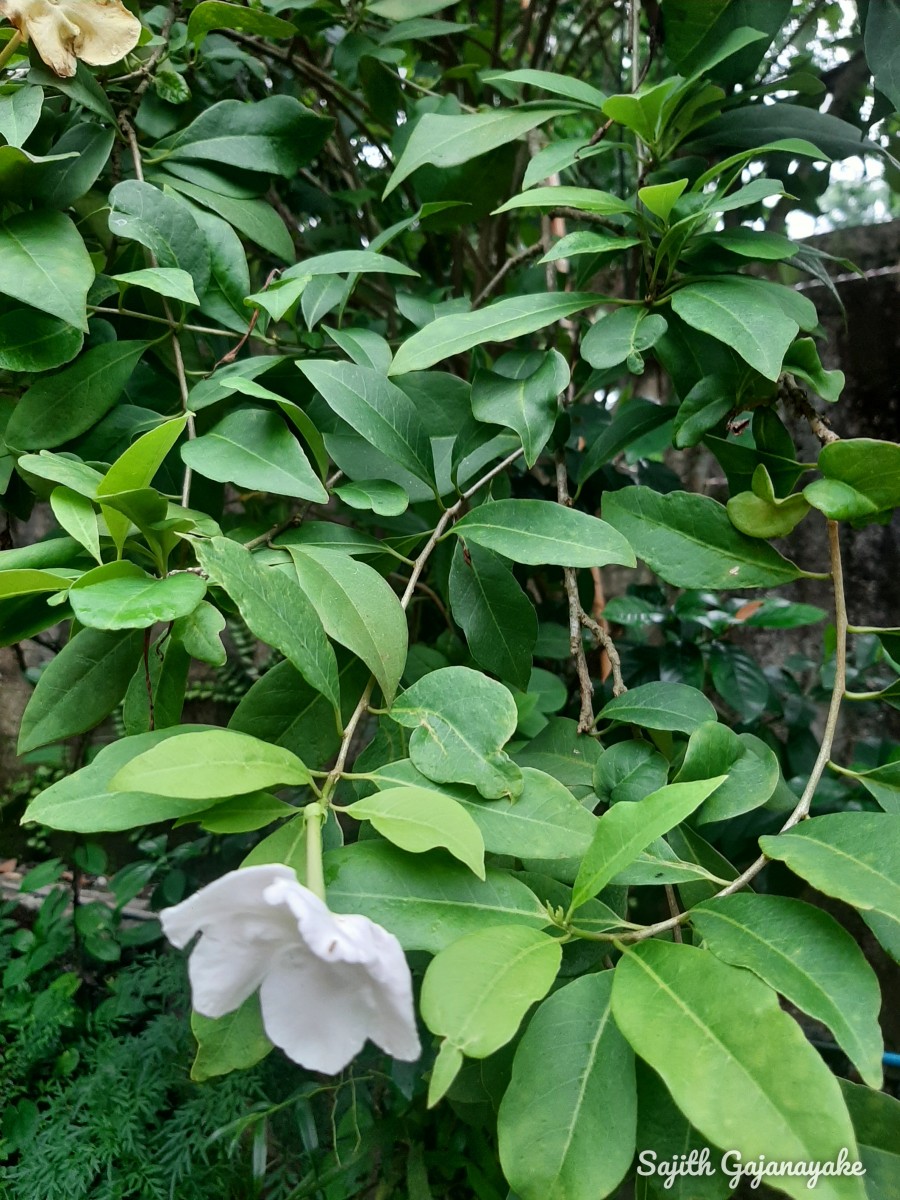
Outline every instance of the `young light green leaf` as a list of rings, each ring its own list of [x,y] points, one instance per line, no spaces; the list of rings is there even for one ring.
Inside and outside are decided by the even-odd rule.
[[[726,776],[718,776],[711,779],[667,785],[638,802],[616,804],[599,819],[594,837],[580,867],[573,891],[572,907],[576,908],[595,895],[636,858],[650,843],[687,818],[725,780]]]
[[[334,491],[349,507],[360,510],[369,510],[377,515],[390,517],[402,515],[409,507],[409,495],[402,486],[389,480],[362,480],[337,486]]]
[[[380,791],[347,807],[345,811],[355,819],[368,820],[379,833],[400,848],[415,853],[420,853],[442,846],[472,870],[479,879],[485,879],[484,853],[485,846],[478,826],[463,806],[450,796],[429,788],[410,786],[401,786]]]
[[[437,855],[411,856],[385,842],[364,841],[336,850],[327,851],[324,857],[328,904],[334,912],[361,913],[392,931],[406,950],[421,949],[436,953],[469,932],[503,924],[541,929],[549,924],[547,913],[531,889],[506,871],[488,867],[483,882],[462,865]]]
[[[808,502],[832,520],[861,520],[900,505],[900,444],[864,438],[835,441],[822,449],[817,464],[824,477],[806,486],[802,494]]]
[[[181,456],[186,465],[208,478],[235,484],[239,487],[293,497],[317,503],[327,503],[328,495],[301,447],[278,414],[272,410],[246,405],[233,410],[205,434],[181,445]]]
[[[157,471],[185,428],[186,417],[178,417],[167,421],[146,433],[133,442],[113,464],[97,486],[96,497],[101,504],[104,497],[147,488]],[[103,504],[102,511],[108,530],[120,552],[131,524],[131,518]]]
[[[609,701],[600,712],[599,717],[624,723],[630,723],[649,729],[675,730],[690,734],[706,722],[715,722],[716,714],[713,705],[699,690],[688,685],[674,682],[662,681],[640,685]]]
[[[43,670],[23,715],[19,732],[18,753],[22,754],[39,747],[89,730],[106,718],[122,699],[142,653],[143,635],[137,631],[110,631],[82,628]]]
[[[41,593],[53,593],[67,589],[71,581],[70,575],[65,569],[55,572],[31,568],[14,568],[0,572],[0,600]],[[72,572],[73,577],[78,573]]]
[[[667,224],[672,209],[690,181],[685,178],[665,183],[646,186],[638,189],[638,196],[642,204],[652,213]]]
[[[796,1022],[780,1008],[775,992],[751,973],[726,964],[707,950],[654,940],[641,943],[624,955],[617,965],[612,994],[612,1008],[616,1023],[637,1054],[660,1074],[678,1106],[693,1125],[714,1144],[738,1153],[745,1162],[764,1156],[766,1162],[829,1162],[845,1149],[851,1163],[857,1156],[855,1137],[837,1081]],[[820,1177],[817,1188],[824,1200],[865,1200],[863,1181],[855,1176]],[[798,1200],[809,1196],[806,1178],[786,1175],[778,1178],[779,1187]],[[815,1107],[798,1103],[798,1097],[816,1095]]]
[[[85,548],[98,563],[102,563],[97,515],[94,506],[89,499],[68,487],[60,486],[53,489],[50,498],[50,505],[60,526]]]
[[[603,971],[572,981],[542,1002],[532,1018],[516,1051],[510,1084],[503,1097],[498,1116],[499,1154],[505,1175],[521,1200],[598,1200],[614,1191],[628,1170],[634,1152],[637,1109],[634,1056],[611,1017],[612,971]],[[606,1114],[602,1122],[595,1120],[599,1112]]]
[[[213,729],[174,737],[137,755],[118,771],[109,782],[110,790],[126,792],[137,791],[159,796],[208,800],[254,792],[271,787],[307,784],[311,778],[303,762],[291,752],[251,736],[226,729]]]
[[[763,538],[786,537],[802,521],[809,511],[810,505],[804,494],[796,494],[783,498],[776,497],[772,480],[764,464],[760,462],[754,473],[750,492],[737,493],[728,500],[726,506],[729,518],[738,530],[750,537]]]
[[[882,1000],[877,978],[854,939],[831,915],[803,901],[781,896],[745,893],[722,897],[698,905],[691,910],[691,923],[711,950],[724,961],[751,970],[794,1005],[828,1027],[870,1087],[881,1088],[883,1042],[878,1020]]]
[[[151,267],[118,274],[112,277],[119,285],[140,287],[188,305],[199,305],[192,278],[188,272],[178,268]]]
[[[323,360],[297,362],[301,371],[333,410],[365,439],[420,480],[431,484],[433,479],[431,447],[414,404],[405,393],[378,371],[351,363]]]
[[[337,711],[340,703],[337,663],[318,614],[298,584],[282,571],[260,566],[247,549],[224,537],[216,537],[198,544],[196,550],[198,561],[211,580],[223,588],[237,605],[245,622],[256,636],[285,655],[312,687],[323,694]]]
[[[96,273],[83,241],[71,219],[61,212],[39,210],[17,213],[0,225],[0,293],[56,317],[80,330],[87,330],[86,297]]]
[[[408,640],[406,616],[394,591],[383,577],[370,566],[342,552],[310,546],[288,545],[289,550],[301,587],[317,612],[328,635],[363,660],[374,674],[387,704],[392,703],[406,663]]]
[[[206,593],[206,582],[197,575],[184,572],[170,575],[164,578],[154,578],[137,568],[126,575],[92,581],[90,575],[77,582],[69,592],[69,599],[76,616],[83,625],[96,629],[118,630],[123,629],[145,629],[158,622],[168,622],[186,616],[196,608]]]
[[[732,589],[775,586],[798,579],[805,573],[764,542],[747,537],[734,528],[723,505],[709,497],[683,492],[662,495],[646,487],[633,487],[606,494],[603,507],[604,519],[626,538],[640,558],[667,582],[677,587],[711,589]]]
[[[537,617],[533,605],[501,558],[491,551],[474,544],[465,551],[461,540],[455,548],[450,572],[449,589],[451,612],[465,634],[472,655],[481,666],[522,689],[527,689],[532,667],[532,655],[538,632]]]
[[[767,857],[781,861],[824,894],[837,897],[863,911],[873,910],[900,921],[900,814],[861,812],[830,813],[807,820],[785,833],[760,838],[760,846]]]
[[[388,374],[394,376],[425,369],[444,359],[488,342],[503,342],[533,332],[596,303],[594,294],[569,292],[518,296],[502,299],[473,312],[455,313],[437,318],[404,342],[396,352]]]
[[[553,186],[532,188],[507,200],[495,213],[501,213],[520,208],[546,208],[571,207],[586,212],[605,215],[611,215],[633,211],[632,205],[611,193],[595,189],[572,186]]]
[[[454,533],[523,564],[536,565],[553,564],[572,567],[595,567],[615,563],[626,566],[635,566],[635,559],[627,540],[606,522],[580,511],[543,500],[513,499],[487,502],[472,510],[452,527]]]
[[[459,666],[442,668],[425,675],[400,696],[391,709],[391,718],[414,731],[410,739],[410,757],[418,770],[437,783],[471,783],[485,798],[516,797],[522,792],[523,783],[521,771],[501,749],[515,731],[519,716],[511,693],[499,683],[469,668]]]

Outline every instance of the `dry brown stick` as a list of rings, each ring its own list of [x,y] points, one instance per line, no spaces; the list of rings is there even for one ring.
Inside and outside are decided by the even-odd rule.
[[[783,398],[788,401],[799,414],[806,419],[813,434],[820,442],[824,446],[840,440],[839,435],[830,428],[829,422],[816,411],[805,392],[796,382],[791,375],[787,374],[780,380],[780,388]]]
[[[624,694],[627,689],[623,679],[621,667],[621,660],[614,642],[609,632],[608,624],[604,619],[601,623],[582,611],[581,616],[581,623],[592,633],[607,656],[613,680],[613,693],[614,697]]]
[[[593,688],[583,643],[582,624],[585,617],[578,592],[577,571],[567,566],[564,570],[564,581],[568,602],[570,652],[575,663],[579,684],[580,699],[579,732],[585,733],[593,729],[594,719],[592,700]],[[556,458],[557,501],[562,505],[570,508],[572,503],[568,489],[568,480],[564,452],[558,450]]]

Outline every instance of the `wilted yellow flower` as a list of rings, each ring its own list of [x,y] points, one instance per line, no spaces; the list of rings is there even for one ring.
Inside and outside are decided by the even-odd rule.
[[[44,63],[60,77],[74,77],[78,58],[92,65],[107,65],[116,62],[135,47],[141,34],[141,22],[117,0],[0,0],[0,13],[14,25],[25,40],[31,40]]]

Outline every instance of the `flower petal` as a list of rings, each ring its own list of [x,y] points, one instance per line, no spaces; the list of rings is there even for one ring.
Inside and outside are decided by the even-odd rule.
[[[14,24],[24,38],[32,41],[41,59],[60,77],[71,77],[75,75],[77,65],[74,47],[79,30],[77,25],[73,24],[62,9],[46,0],[0,0],[0,12]]]
[[[118,0],[63,0],[61,7],[71,21],[78,27],[79,33],[75,43],[75,54],[90,65],[108,65],[119,61],[137,45],[141,34],[141,22]]]
[[[159,915],[165,935],[175,946],[182,948],[199,932],[210,925],[243,915],[253,914],[262,919],[272,910],[264,901],[264,891],[277,880],[296,880],[295,872],[291,868],[278,864],[268,864],[232,871],[202,888],[195,894],[179,904],[162,910]],[[272,914],[273,922],[279,924],[277,915]]]

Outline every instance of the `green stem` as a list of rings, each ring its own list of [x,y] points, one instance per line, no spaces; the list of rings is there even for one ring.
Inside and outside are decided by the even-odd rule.
[[[325,810],[320,803],[310,803],[304,810],[306,841],[306,886],[324,902],[326,898],[323,865],[322,827],[325,817]]]
[[[0,52],[0,69],[1,71],[8,61],[18,49],[24,40],[22,35],[17,29],[12,36]]]

